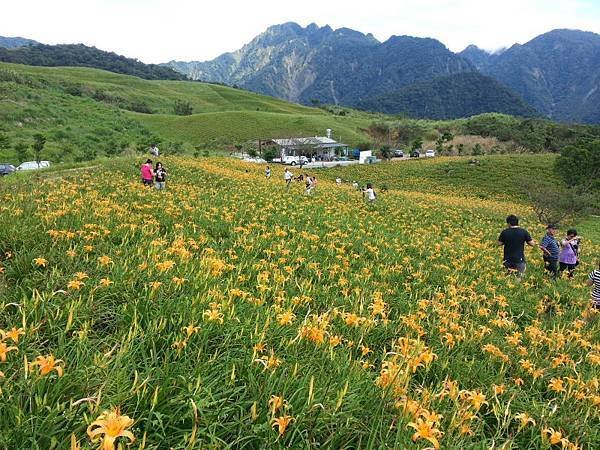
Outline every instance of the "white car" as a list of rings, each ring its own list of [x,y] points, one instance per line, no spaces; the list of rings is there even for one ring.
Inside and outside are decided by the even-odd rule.
[[[427,150],[426,151],[425,156],[428,157],[435,157],[435,151],[431,149]]]
[[[306,156],[299,156],[287,155],[282,158],[274,158],[273,161],[275,163],[281,163],[294,166],[298,164],[303,164],[301,165],[307,164],[310,162]]]
[[[17,171],[26,170],[35,170],[50,167],[50,162],[48,161],[39,161],[39,163],[35,161],[28,161],[20,164],[16,169]]]

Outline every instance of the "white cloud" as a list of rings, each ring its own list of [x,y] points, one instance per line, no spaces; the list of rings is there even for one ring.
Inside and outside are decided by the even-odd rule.
[[[3,5],[0,20],[0,36],[20,35],[48,43],[80,42],[150,62],[162,62],[172,59],[210,59],[223,52],[237,49],[271,25],[288,21],[296,21],[303,25],[314,22],[320,25],[329,24],[335,28],[344,26],[364,32],[371,32],[382,41],[393,35],[405,34],[438,39],[456,52],[472,42],[486,49],[494,49],[517,42],[522,43],[553,28],[577,28],[600,32],[600,11],[585,0],[507,0],[499,1],[441,0],[373,0],[369,2],[353,0],[339,1],[306,0],[290,3],[280,0],[235,1],[225,0],[206,2],[190,0],[53,0],[21,0]]]

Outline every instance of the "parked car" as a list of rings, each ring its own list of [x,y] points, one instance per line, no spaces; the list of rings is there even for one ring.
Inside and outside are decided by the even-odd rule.
[[[433,149],[430,149],[426,150],[426,154],[425,152],[426,157],[435,157],[435,151]]]
[[[307,157],[302,155],[303,156],[299,156],[287,155],[282,158],[277,158],[273,159],[273,162],[286,164],[294,166],[298,164],[302,164],[303,165],[309,163],[309,161]]]
[[[404,154],[403,150],[398,149],[394,149],[392,152],[392,153],[394,157],[398,157],[403,158],[404,156]]]
[[[24,162],[19,165],[16,169],[17,171],[26,170],[35,170],[50,167],[50,162],[48,161],[39,161],[39,163],[35,161],[27,161],[29,162]]]
[[[417,150],[415,150],[411,152],[410,155],[411,158],[419,158],[420,156],[420,152]]]
[[[11,174],[11,173],[15,172],[16,169],[15,169],[14,165],[6,163],[0,163],[0,176],[3,176]]]

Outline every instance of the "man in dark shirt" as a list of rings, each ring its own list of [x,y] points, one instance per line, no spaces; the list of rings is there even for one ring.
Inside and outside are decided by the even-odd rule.
[[[508,227],[502,231],[498,239],[498,244],[504,247],[504,252],[503,263],[509,273],[516,273],[520,278],[526,270],[526,262],[524,252],[524,244],[535,247],[536,243],[532,238],[528,231],[520,227],[518,217],[514,215],[509,215],[506,220]]]
[[[548,224],[547,231],[540,244],[540,248],[543,253],[543,259],[545,264],[545,268],[550,274],[552,278],[556,278],[558,273],[558,264],[560,249],[555,237],[558,227],[553,224]]]

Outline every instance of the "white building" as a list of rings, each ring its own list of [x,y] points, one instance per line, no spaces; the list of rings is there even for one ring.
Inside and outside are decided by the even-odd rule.
[[[348,145],[340,143],[329,137],[320,137],[316,136],[314,137],[291,138],[285,139],[273,139],[266,143],[274,145],[279,149],[281,157],[288,156],[305,156],[310,159],[330,161],[336,156],[348,156]]]

